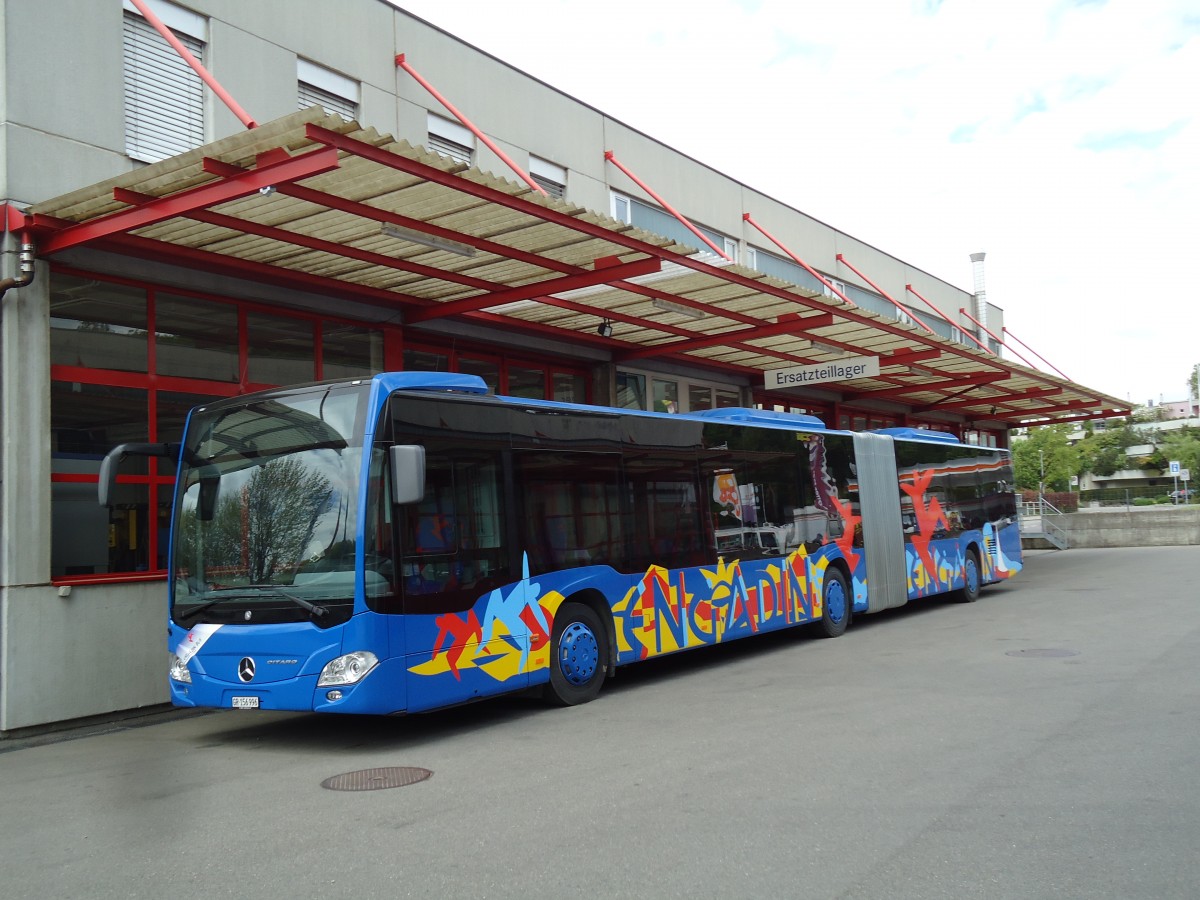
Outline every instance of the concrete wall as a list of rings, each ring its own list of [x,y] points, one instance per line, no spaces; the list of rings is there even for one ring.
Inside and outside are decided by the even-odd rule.
[[[1164,506],[1080,512],[1063,516],[1054,522],[1066,531],[1070,548],[1098,548],[1200,544],[1200,506],[1184,507],[1171,507]]]

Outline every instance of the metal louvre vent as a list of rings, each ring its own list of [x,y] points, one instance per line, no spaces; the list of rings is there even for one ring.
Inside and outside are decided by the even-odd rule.
[[[452,140],[430,132],[428,138],[429,149],[441,155],[449,157],[467,165],[471,164],[473,152],[472,148]]]
[[[304,82],[298,81],[298,91],[299,109],[306,109],[313,106],[320,106],[328,113],[340,116],[349,121],[357,121],[358,111],[358,104],[353,101],[321,88]]]
[[[153,27],[139,16],[127,13],[124,17],[124,65],[126,152],[130,157],[147,162],[155,162],[187,151],[204,144],[205,132],[203,83],[199,77]],[[203,62],[205,43],[195,38],[176,32],[176,36],[197,59]]]
[[[531,177],[549,196],[560,200],[564,195],[565,189],[565,185],[546,178],[535,173],[531,173]]]

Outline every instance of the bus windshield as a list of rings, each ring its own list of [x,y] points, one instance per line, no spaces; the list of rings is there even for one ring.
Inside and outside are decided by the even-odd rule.
[[[245,623],[312,621],[323,627],[346,620],[352,612],[355,580],[356,525],[365,412],[369,383],[350,385],[325,385],[258,396],[248,401],[223,401],[193,411],[186,434],[179,474],[171,579],[173,590],[172,617],[188,628],[198,622]]]

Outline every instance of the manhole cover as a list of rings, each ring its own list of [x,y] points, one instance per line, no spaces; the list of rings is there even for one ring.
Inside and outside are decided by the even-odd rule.
[[[1070,657],[1078,655],[1080,651],[1064,648],[1035,648],[1033,649],[1026,649],[1006,651],[1006,655],[1014,657],[1047,658],[1053,658]]]
[[[323,788],[342,791],[367,791],[408,786],[429,779],[433,774],[431,770],[417,767],[382,767],[354,771],[330,777],[320,783]]]

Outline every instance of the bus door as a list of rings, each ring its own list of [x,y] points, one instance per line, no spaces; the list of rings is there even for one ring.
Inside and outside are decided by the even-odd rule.
[[[521,688],[528,683],[529,628],[520,615],[522,583],[505,542],[505,500],[503,459],[499,451],[452,451],[427,445],[425,494],[421,501],[400,508],[398,584],[402,595],[403,635],[393,634],[393,647],[403,641],[408,677],[409,710],[417,710]]]

